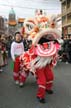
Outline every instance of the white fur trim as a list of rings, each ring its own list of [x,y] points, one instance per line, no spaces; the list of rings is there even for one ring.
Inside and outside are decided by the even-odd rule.
[[[56,39],[60,39],[61,37],[61,32],[54,28],[55,29],[49,28],[48,28],[44,30],[39,32],[35,37],[33,41],[34,46],[35,45],[39,42],[40,38],[41,38],[45,35],[49,34],[54,35],[52,36]]]
[[[31,69],[34,70],[37,68],[41,68],[47,66],[45,65],[50,64],[51,60],[52,62],[53,57],[50,57],[46,58],[48,57],[42,58],[44,57],[37,56],[35,59],[30,62]]]

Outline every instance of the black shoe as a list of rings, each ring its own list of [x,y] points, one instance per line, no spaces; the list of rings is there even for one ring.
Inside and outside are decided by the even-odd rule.
[[[49,94],[53,94],[53,91],[51,90],[47,90],[45,91]]]
[[[38,101],[41,103],[46,103],[44,98],[37,97]]]

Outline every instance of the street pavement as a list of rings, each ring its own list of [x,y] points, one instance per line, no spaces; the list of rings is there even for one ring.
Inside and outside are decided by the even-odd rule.
[[[29,76],[23,88],[18,87],[20,86],[15,85],[13,80],[12,71],[10,68],[10,62],[9,60],[8,66],[4,67],[4,72],[0,73],[0,108],[71,108],[71,64],[66,64],[61,62],[60,61],[57,65],[54,70],[55,77],[53,91],[54,89],[54,94],[50,95],[49,96],[46,92],[46,103],[44,104],[39,103],[36,98],[37,87],[36,80],[31,74]]]

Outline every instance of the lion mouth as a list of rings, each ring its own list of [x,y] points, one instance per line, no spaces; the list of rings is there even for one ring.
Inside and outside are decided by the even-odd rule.
[[[39,39],[38,44],[41,44],[53,41],[55,38],[50,34],[46,34],[48,35],[44,35]]]
[[[38,34],[36,36],[33,41],[33,44],[36,45],[37,45],[37,55],[45,57],[49,57],[54,55],[56,52],[56,48],[53,42],[51,41],[57,40],[59,37],[59,35],[56,31],[55,33],[52,29],[50,30],[46,30],[42,31]],[[45,42],[45,46],[46,48],[44,48],[44,44]],[[46,46],[47,46],[48,47],[46,47]]]

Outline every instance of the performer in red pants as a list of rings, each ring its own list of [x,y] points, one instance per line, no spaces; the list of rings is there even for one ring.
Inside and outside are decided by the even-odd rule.
[[[20,86],[22,87],[26,80],[29,74],[30,70],[30,61],[35,58],[35,56],[33,52],[32,48],[30,49],[22,54],[22,55],[15,58],[14,67],[14,79],[15,81],[19,81]]]
[[[52,89],[54,77],[53,72],[50,66],[51,65],[46,65],[45,67],[36,69],[37,82],[38,86],[37,97],[38,98],[40,102],[45,103],[45,97],[46,91],[50,94],[54,93],[53,92]]]
[[[36,70],[35,75],[36,73],[37,81],[38,88],[37,93],[37,97],[39,101],[39,102],[44,103],[45,103],[45,98],[46,90],[48,94],[52,94],[54,92],[52,91],[54,76],[53,71],[52,67],[53,69],[53,67],[56,63],[56,48],[53,43],[49,43],[52,44],[52,48],[54,45],[54,50],[52,49],[51,53],[49,50],[48,52],[50,53],[46,53],[48,54],[42,52],[40,48],[40,47],[43,48],[44,46],[43,47],[39,46],[41,45],[37,46],[37,51],[36,49],[37,52],[36,53],[40,55],[38,56],[37,57],[37,62],[35,62],[35,67],[37,67]],[[49,58],[49,55],[48,58],[46,57],[43,58],[43,56],[47,55],[46,56],[49,54],[54,54],[53,56]],[[47,45],[49,44],[45,43],[46,49],[47,47]],[[43,50],[46,51],[46,50],[47,49]],[[39,51],[38,49],[39,47]]]
[[[18,57],[20,56],[16,57],[14,64],[14,71],[13,69],[14,73],[14,79],[15,81],[19,81],[20,86],[22,87],[25,82],[26,79],[29,73],[29,70],[25,70],[25,68],[23,64],[22,65],[22,61],[20,61],[20,57]]]

